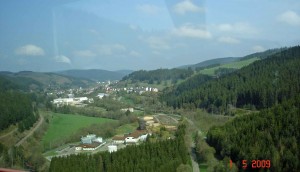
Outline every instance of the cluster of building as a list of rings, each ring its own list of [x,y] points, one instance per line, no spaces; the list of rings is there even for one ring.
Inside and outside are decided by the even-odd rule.
[[[53,100],[53,104],[57,106],[58,107],[65,105],[78,106],[84,106],[84,102],[92,103],[94,100],[92,98],[82,97],[70,97],[68,98],[61,98],[55,99]]]
[[[81,138],[81,143],[75,147],[75,150],[78,151],[93,151],[97,149],[103,145],[105,144],[105,143],[101,137],[96,137],[96,135],[94,134],[89,134],[86,136]]]
[[[146,87],[137,87],[133,88],[135,87],[132,87],[128,88],[124,88],[122,89],[128,93],[134,92],[137,93],[141,94],[145,92],[158,92],[158,88]]]

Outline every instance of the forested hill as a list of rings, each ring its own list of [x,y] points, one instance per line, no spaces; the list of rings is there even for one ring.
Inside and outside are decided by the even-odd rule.
[[[246,171],[253,171],[255,167],[261,171],[266,168],[272,171],[291,171],[295,172],[300,170],[300,149],[299,145],[300,135],[300,95],[296,97],[277,105],[270,109],[263,110],[259,113],[242,116],[238,117],[222,126],[211,128],[207,135],[207,142],[216,149],[217,156],[222,159],[228,157],[241,169],[244,167]]]
[[[237,61],[241,58],[235,57],[225,57],[223,58],[218,58],[204,61],[196,64],[188,65],[177,67],[178,68],[186,69],[191,68],[194,70],[201,68],[207,67],[210,66],[214,66],[228,63],[236,61]]]
[[[38,118],[34,113],[34,109],[32,105],[32,100],[30,96],[17,90],[19,86],[12,82],[0,76],[0,131],[8,127],[13,124],[18,124],[19,130],[20,131],[22,131],[26,129],[29,129],[37,119]]]
[[[181,85],[185,85],[184,90],[182,86],[175,87],[171,90],[165,91],[161,98],[168,103],[167,104],[176,108],[186,107],[195,108],[204,108],[211,112],[224,114],[229,112],[228,110],[228,106],[242,107],[247,106],[260,109],[270,107],[286,99],[289,99],[300,93],[300,46],[296,46],[280,52],[273,55],[268,58],[255,62],[250,65],[223,77],[217,78],[202,84],[195,88],[188,85],[195,85],[193,84],[186,84],[184,81]],[[183,89],[183,91],[180,92],[175,89]],[[195,78],[194,82],[198,82]],[[194,81],[189,80],[190,83]]]
[[[76,87],[86,87],[94,82],[90,80],[71,77],[69,76],[63,76],[58,74],[52,73],[46,73],[27,71],[23,71],[15,73],[9,72],[0,72],[0,76],[4,77],[12,82],[17,84],[21,90],[42,90],[47,87],[59,88]]]
[[[150,84],[151,84],[156,81],[157,82],[161,82],[167,80],[171,80],[176,81],[180,79],[185,79],[193,74],[193,71],[189,69],[179,69],[173,68],[175,69],[160,69],[148,71],[144,70],[136,71],[122,78],[124,79],[121,80],[130,80],[133,82],[147,82]]]

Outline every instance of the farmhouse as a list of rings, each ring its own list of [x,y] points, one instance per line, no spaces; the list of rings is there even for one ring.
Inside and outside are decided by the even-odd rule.
[[[112,138],[114,144],[121,144],[125,143],[125,137],[123,136],[117,135]]]
[[[114,136],[112,140],[113,140],[114,144],[124,144],[122,143],[129,144],[134,144],[138,142],[139,141],[145,141],[148,135],[151,135],[145,130],[137,130],[133,132],[128,134],[124,134],[124,136]]]

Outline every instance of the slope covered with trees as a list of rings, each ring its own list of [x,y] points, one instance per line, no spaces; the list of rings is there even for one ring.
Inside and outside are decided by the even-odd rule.
[[[154,84],[152,83],[157,82],[159,83],[163,81],[168,80],[176,81],[180,79],[185,79],[193,74],[193,71],[190,69],[179,69],[173,68],[175,69],[160,69],[149,71],[144,70],[136,71],[122,78],[124,79],[121,80],[130,80],[133,82],[147,82],[150,84]]]
[[[253,170],[252,165],[252,160],[265,160],[270,162],[270,171],[300,171],[300,149],[299,145],[300,135],[300,95],[295,98],[277,105],[270,109],[263,110],[259,113],[238,117],[222,126],[214,127],[210,129],[207,135],[207,142],[216,149],[217,154],[222,158],[228,157],[241,168],[246,166],[249,171]],[[244,160],[248,161],[243,163]]]
[[[34,114],[33,110],[32,101],[30,96],[26,94],[16,90],[18,86],[10,81],[2,77],[0,77],[0,130],[2,130],[8,127],[13,124],[17,124],[18,122],[19,130],[22,131],[26,129],[29,129],[37,119],[37,118]]]
[[[300,92],[300,45],[280,52],[260,61],[257,61],[250,65],[239,70],[219,78],[214,79],[198,85],[198,87],[193,86],[189,87],[185,87],[185,91],[180,91],[176,90],[181,86],[174,87],[172,91],[168,90],[162,95],[162,99],[167,102],[167,104],[176,108],[188,107],[197,108],[204,108],[210,112],[225,114],[229,112],[229,106],[240,107],[250,107],[260,109],[271,107],[276,104],[293,97]],[[185,82],[199,82],[196,80],[188,81]],[[186,83],[183,82],[182,85]]]
[[[78,155],[71,155],[67,157],[54,157],[51,161],[51,163],[49,171],[52,172],[85,171],[102,171],[109,172],[122,171],[126,172],[145,171],[162,172],[169,171],[175,171],[179,168],[183,166],[187,166],[190,162],[188,154],[184,142],[185,126],[181,125],[178,129],[175,140],[173,139],[152,143],[148,141],[147,142],[137,146],[128,146],[125,148],[112,153],[111,154],[107,152],[93,155],[80,154]]]

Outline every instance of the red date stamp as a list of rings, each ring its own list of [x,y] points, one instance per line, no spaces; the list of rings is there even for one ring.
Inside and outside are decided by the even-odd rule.
[[[249,166],[253,169],[266,168],[270,168],[271,166],[271,161],[269,160],[252,160],[251,162],[251,166]],[[243,169],[247,169],[248,168],[248,164],[247,160],[242,160],[242,167]]]

